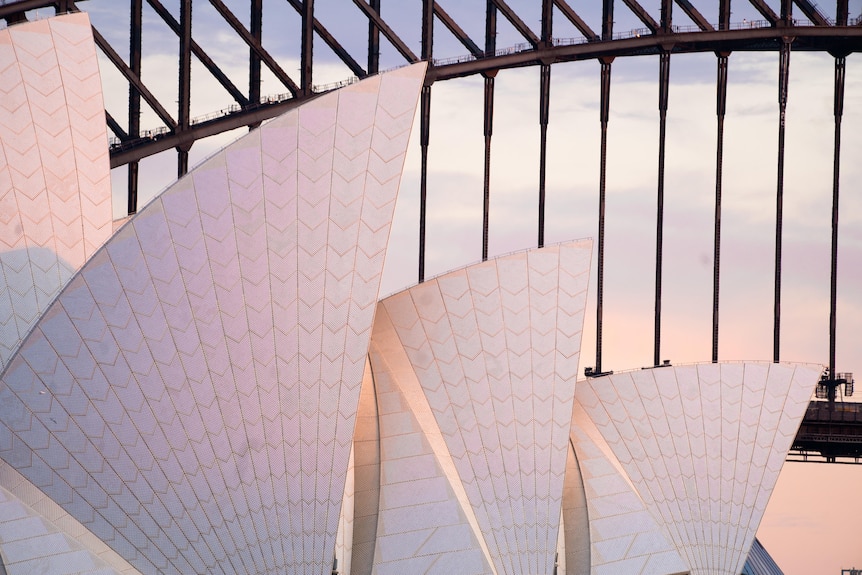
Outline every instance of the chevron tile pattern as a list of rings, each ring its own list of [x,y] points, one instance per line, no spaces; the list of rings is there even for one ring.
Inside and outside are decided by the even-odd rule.
[[[375,321],[369,356],[373,370],[379,434],[379,490],[377,494],[357,491],[357,498],[363,495],[362,507],[374,507],[377,512],[373,569],[355,573],[398,574],[475,574],[496,573],[479,526],[439,427],[386,309],[380,305]]]
[[[610,575],[621,573],[644,575],[663,575],[688,572],[687,565],[633,489],[610,450],[580,404],[575,400],[572,423],[570,460],[575,472],[566,476],[567,487],[571,486],[564,499],[564,511],[575,506],[571,503],[581,503],[582,513],[572,519],[580,519],[566,524],[566,551],[574,556],[567,558],[567,565],[580,565],[582,569],[571,572],[588,572],[594,575]]]
[[[401,69],[318,98],[237,141],[171,187],[122,227],[72,280],[46,312],[10,362],[0,384],[0,456],[143,573],[330,573],[361,385],[391,218],[425,64]]]
[[[139,571],[135,569],[102,541],[8,464],[0,458],[0,488],[6,490],[12,499],[24,507],[26,515],[39,518],[30,520],[24,524],[9,524],[0,534],[0,551],[6,542],[28,538],[29,534],[19,531],[31,521],[44,526],[48,531],[61,534],[64,538],[75,542],[74,547],[83,549],[93,556],[96,563],[104,563],[114,573],[125,575],[139,575]],[[34,571],[29,564],[22,564],[21,569],[28,575]],[[7,573],[15,572],[7,564]]]
[[[111,199],[108,152],[100,78],[91,28],[87,14],[80,13],[16,25],[0,31],[0,371],[41,315],[70,278],[111,234]]]
[[[591,241],[579,241],[507,256],[453,272],[426,282],[382,301],[437,423],[489,553],[494,570],[499,573],[551,573],[556,552],[575,377],[577,370],[591,248]]]
[[[821,366],[758,363],[706,364],[650,369],[585,380],[577,385],[576,400],[602,437],[648,511],[678,551],[693,574],[738,574],[742,569],[773,488],[821,372]]]

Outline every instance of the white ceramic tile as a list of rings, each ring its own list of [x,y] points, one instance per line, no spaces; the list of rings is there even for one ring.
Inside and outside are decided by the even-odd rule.
[[[126,481],[147,512],[128,512],[141,536],[117,545],[138,565],[200,573],[226,558],[235,569],[261,572],[285,567],[288,550],[293,564],[315,566],[334,542],[359,389],[386,239],[406,143],[424,67],[396,73],[414,95],[395,123],[401,143],[393,146],[393,138],[379,140],[386,169],[378,165],[371,206],[364,206],[362,155],[377,142],[372,134],[378,78],[347,90],[356,94],[337,105],[339,94],[322,97],[298,114],[301,133],[296,136],[297,114],[274,122],[214,158],[146,208],[111,241],[107,251],[85,268],[81,285],[58,303],[75,318],[46,326],[70,372],[96,390],[97,362],[110,360],[103,370],[118,382],[118,392],[94,403],[110,426],[117,426],[117,438],[99,445],[129,466],[139,465],[139,477],[116,482],[116,477],[97,472],[99,450],[90,446],[82,458],[95,480],[74,484],[88,496],[75,498],[81,514],[103,505],[119,510],[112,502],[117,486]],[[100,135],[86,127],[90,116],[82,112],[65,143],[41,134],[60,167],[71,157],[65,151],[71,141],[89,153]],[[326,110],[337,110],[348,131],[364,125],[365,152],[358,138],[341,138],[340,188],[329,184],[335,117]],[[332,233],[329,255],[331,281],[328,299],[310,265],[323,269],[328,221],[347,234]],[[93,219],[105,207],[96,197],[86,197],[77,209],[82,228],[102,229]],[[313,420],[297,416],[319,400],[323,409],[303,436],[313,439],[311,444],[299,442],[293,422]],[[108,540],[131,528],[112,510],[96,527]],[[91,346],[108,336],[117,343],[93,354],[83,353],[82,340],[64,337],[80,327]],[[56,462],[65,452],[41,449],[39,427],[21,428],[33,448]],[[56,258],[32,259],[45,277],[59,273]],[[64,392],[66,407],[83,416],[88,411],[77,395]],[[66,46],[76,45],[81,29],[57,29]],[[37,218],[29,238],[51,238],[42,218]],[[362,274],[362,282],[349,291],[338,272]],[[303,327],[318,347],[298,348],[299,333],[294,326]],[[282,401],[287,422],[275,422],[270,403]],[[74,96],[83,104],[102,105],[81,86]],[[293,291],[298,268],[306,272],[304,296]],[[287,507],[276,504],[276,486],[288,486]],[[355,263],[350,254],[357,246],[373,256]],[[329,210],[330,194],[352,211]],[[367,233],[359,233],[359,218],[368,208]],[[269,446],[284,445],[285,453],[272,460]],[[47,89],[56,78],[44,74],[38,80]],[[48,299],[52,293],[46,283],[35,295]],[[348,383],[344,392],[320,379]],[[299,144],[301,186],[295,180]],[[103,184],[98,175],[84,174],[86,181]],[[57,419],[64,412],[47,410],[44,417]],[[296,374],[309,385],[300,394]],[[66,434],[69,450],[80,439]],[[91,249],[95,243],[77,243],[75,249]],[[32,64],[44,67],[44,52]],[[309,483],[299,477],[310,472],[315,479]],[[211,508],[216,498],[220,501],[218,515]],[[25,421],[10,411],[10,422]],[[90,413],[87,433],[103,433],[92,428]],[[328,322],[326,341],[319,326]],[[285,513],[302,521],[290,524]],[[359,305],[348,314],[352,299]],[[26,211],[31,220],[39,211]]]
[[[17,330],[13,330],[9,320],[0,320],[7,328],[1,330],[0,365],[4,364],[64,284],[94,250],[108,238],[111,214],[106,141],[103,122],[89,122],[89,116],[96,112],[98,120],[103,115],[100,82],[91,83],[86,90],[91,97],[77,102],[78,82],[63,83],[64,71],[71,67],[89,71],[97,67],[92,35],[86,13],[64,15],[53,20],[27,23],[0,31],[3,65],[3,105],[0,111],[0,136],[8,166],[0,167],[0,197],[16,203],[20,226],[2,226],[0,237],[0,262],[5,272],[2,276],[10,291],[11,309]],[[105,161],[93,163],[86,158],[93,154],[92,146],[83,146],[75,134],[86,123],[102,127],[97,152]],[[30,262],[25,268],[16,265],[7,249],[29,250]],[[106,205],[107,209],[91,210],[92,205]],[[63,33],[51,34],[55,27]]]
[[[754,364],[734,365],[707,364],[641,371],[636,376],[640,384],[632,386],[624,375],[590,379],[578,385],[577,399],[605,439],[648,509],[670,535],[693,573],[714,572],[720,564],[729,573],[739,572],[757,527],[793,437],[776,444],[776,429],[796,430],[788,420],[791,415],[783,412],[787,396],[797,392],[790,389],[796,367],[782,364]],[[659,432],[659,449],[641,447],[654,439],[648,434],[645,419],[655,422],[665,418],[673,441],[671,447]],[[810,390],[818,371],[810,369],[805,382],[797,384]],[[799,422],[804,412],[798,407],[792,415]],[[655,386],[643,383],[654,376]],[[642,408],[649,404],[649,416]]]
[[[570,309],[572,296],[560,293],[557,281],[562,251],[589,251],[587,244],[567,244],[536,256],[532,269],[527,254],[516,254],[436,278],[408,291],[413,297],[395,296],[383,302],[419,378],[454,461],[496,568],[501,571],[528,572],[547,570],[555,554],[561,505],[562,481],[568,432],[553,435],[555,410],[569,413],[574,382],[557,377],[543,366],[552,365],[553,341],[559,337],[556,323],[558,299],[565,298]],[[530,313],[541,319],[537,325],[530,325]],[[560,418],[567,431],[568,418]],[[445,395],[439,393],[442,378]],[[425,334],[416,332],[417,322]],[[497,278],[508,278],[501,286]],[[489,306],[492,301],[502,313]],[[535,276],[532,290],[529,278]]]

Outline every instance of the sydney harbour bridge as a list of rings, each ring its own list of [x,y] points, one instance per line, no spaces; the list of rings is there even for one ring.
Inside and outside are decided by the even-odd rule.
[[[335,1],[309,0],[202,0],[110,2],[124,14],[120,22],[96,13],[108,3],[103,0],[0,0],[0,17],[10,23],[49,14],[83,10],[92,14],[94,36],[103,61],[110,62],[124,82],[104,90],[122,90],[126,111],[106,110],[112,168],[127,166],[128,214],[138,209],[139,163],[152,155],[175,150],[178,177],[189,171],[189,152],[196,141],[242,127],[252,127],[337,86],[319,83],[322,59],[334,60],[353,77],[347,83],[392,67],[425,60],[429,65],[420,100],[420,145],[418,281],[425,280],[428,179],[436,167],[428,160],[434,87],[443,82],[472,76],[483,84],[484,164],[474,167],[484,180],[482,219],[482,259],[488,258],[492,170],[492,144],[495,121],[495,85],[499,71],[529,67],[538,68],[538,160],[535,239],[538,246],[545,245],[546,185],[552,79],[555,63],[595,61],[599,91],[595,96],[600,135],[595,289],[595,359],[586,376],[608,372],[602,361],[604,296],[606,191],[610,108],[614,62],[637,56],[658,60],[658,148],[654,223],[654,284],[642,288],[653,292],[654,324],[652,331],[653,365],[662,366],[662,294],[664,239],[666,141],[671,61],[679,54],[715,54],[715,147],[702,153],[714,156],[714,201],[712,271],[712,362],[719,357],[724,129],[733,52],[770,52],[778,55],[775,119],[778,151],[773,164],[760,166],[774,175],[774,251],[772,281],[772,360],[781,360],[781,326],[786,118],[792,53],[801,52],[827,53],[834,62],[831,236],[829,329],[829,354],[819,362],[829,366],[816,392],[821,401],[812,402],[791,453],[790,460],[862,463],[862,404],[835,401],[853,393],[853,375],[836,365],[839,283],[841,161],[857,157],[861,150],[841,150],[846,78],[857,65],[853,55],[862,51],[862,6],[841,0],[819,6],[810,0],[704,0],[694,3],[690,0],[595,0],[475,1],[469,12],[457,1],[342,0],[337,7],[350,26],[330,26],[321,11],[332,11]],[[142,61],[148,48],[146,22],[172,32],[178,45],[172,68],[159,73],[177,79],[176,100],[155,96],[153,71],[143,74]],[[237,77],[204,48],[193,24],[204,11],[217,17],[247,58],[246,72]],[[193,61],[230,96],[231,105],[203,116],[192,116]],[[264,31],[277,12],[292,18],[289,58],[284,57],[285,38]],[[264,76],[275,79],[279,87],[262,89]],[[143,111],[158,124],[141,125]]]

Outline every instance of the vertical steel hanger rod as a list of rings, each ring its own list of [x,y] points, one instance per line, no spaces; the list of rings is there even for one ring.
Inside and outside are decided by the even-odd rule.
[[[140,77],[141,71],[142,38],[141,34],[142,26],[142,0],[131,0],[130,9],[130,67],[136,76]],[[128,134],[130,138],[137,138],[140,134],[141,96],[140,91],[130,82],[129,87],[129,99]],[[137,209],[138,184],[139,180],[139,161],[129,162],[127,177],[128,184],[127,193],[127,211],[129,215],[136,213]]]
[[[418,282],[423,282],[425,278],[426,229],[427,209],[427,195],[428,151],[430,127],[431,85],[423,85],[420,100],[420,141],[421,155],[420,188],[419,245]]]
[[[785,37],[780,50],[779,65],[778,101],[779,105],[779,124],[777,174],[776,215],[774,278],[774,324],[773,347],[773,361],[777,363],[780,359],[780,318],[781,284],[782,238],[783,214],[784,168],[786,104],[787,105],[790,51],[791,39]]]
[[[191,43],[192,21],[192,0],[182,0],[180,7],[180,24],[181,30],[179,46],[180,60],[179,72],[178,131],[187,130],[190,126],[191,71]],[[178,177],[184,176],[188,171],[188,154],[191,144],[178,145]]]
[[[307,96],[312,94],[313,90],[313,32],[314,10],[314,0],[303,0],[301,19],[301,42],[300,65],[301,70],[300,87],[301,93]]]
[[[380,40],[380,32],[379,28],[373,20],[369,18],[368,25],[368,49],[367,70],[369,75],[379,73]],[[381,4],[381,0],[370,0],[370,8],[380,15]]]
[[[611,79],[611,63],[614,58],[600,59],[601,69],[601,90],[600,113],[601,134],[600,161],[599,200],[597,265],[597,297],[596,320],[596,352],[595,373],[602,373],[602,348],[603,292],[605,216],[606,167],[607,163],[607,132],[609,116],[609,106]]]
[[[484,121],[483,125],[484,137],[484,179],[483,202],[483,228],[482,261],[486,261],[488,257],[489,233],[490,189],[491,165],[491,143],[493,127],[494,87],[494,77],[490,76],[484,76]]]
[[[428,152],[430,125],[431,85],[423,85],[420,98],[420,145],[421,155],[420,178],[419,248],[418,259],[418,282],[423,282],[425,277],[426,229],[427,209],[427,192]],[[431,62],[433,55],[433,12],[434,0],[423,0],[422,21],[422,36],[421,55],[423,60]]]
[[[551,68],[550,64],[541,64],[540,69],[540,150],[539,177],[538,231],[538,248],[543,247],[545,242],[545,212],[547,145],[547,136],[549,111]]]
[[[843,113],[846,57],[842,55],[835,58],[834,97],[834,120],[833,185],[831,257],[830,308],[829,343],[829,363],[830,377],[836,379],[836,339],[837,317],[837,278],[838,244],[839,204],[840,152],[841,132],[841,124]]]
[[[254,49],[249,48],[249,84],[248,99],[250,103],[255,104],[259,103],[261,98],[261,67],[262,61],[259,55]],[[262,38],[263,0],[251,0],[250,17],[250,31],[256,42],[261,45]],[[258,122],[249,127],[250,129],[255,128],[261,124]]]
[[[484,74],[484,120],[483,124],[484,142],[484,176],[483,189],[482,260],[486,261],[488,257],[490,211],[491,144],[493,125],[495,78],[496,72]],[[497,8],[492,0],[486,0],[485,54],[491,56],[496,52],[496,34]]]
[[[666,121],[668,102],[670,62],[670,52],[664,50],[660,55],[659,92],[659,145],[657,199],[656,228],[655,306],[654,349],[654,365],[660,365],[661,329],[661,304],[662,282],[663,248],[663,222],[664,200],[665,164]]]
[[[728,57],[728,53],[719,53],[717,61],[717,88],[716,93],[717,135],[716,158],[715,197],[714,233],[713,300],[712,331],[712,363],[718,362],[719,330],[719,308],[720,274],[721,222],[721,211],[723,163],[724,123],[726,108]]]

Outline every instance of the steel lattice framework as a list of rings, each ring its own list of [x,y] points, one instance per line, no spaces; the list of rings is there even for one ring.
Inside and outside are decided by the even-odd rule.
[[[825,52],[834,57],[834,131],[829,374],[823,380],[831,400],[843,374],[835,373],[835,354],[840,152],[847,56],[862,49],[862,15],[851,14],[849,0],[837,0],[825,12],[810,0],[780,0],[778,12],[763,0],[737,0],[736,9],[756,14],[759,19],[732,21],[731,0],[709,1],[710,14],[718,14],[713,23],[689,0],[658,0],[658,13],[636,0],[595,0],[586,8],[601,13],[600,28],[588,25],[584,7],[569,0],[534,0],[541,13],[538,27],[528,25],[522,9],[501,0],[484,0],[484,35],[471,38],[462,22],[445,10],[446,0],[417,0],[410,9],[416,11],[421,50],[416,54],[387,21],[385,0],[343,1],[360,25],[354,29],[367,40],[367,50],[352,54],[346,39],[337,37],[315,15],[315,0],[282,0],[297,12],[300,23],[298,78],[268,48],[263,39],[264,0],[207,1],[248,49],[248,87],[239,87],[192,37],[193,0],[129,0],[128,58],[94,27],[95,43],[126,80],[128,88],[128,118],[116,118],[106,112],[107,123],[112,134],[111,167],[128,166],[128,213],[137,211],[139,160],[173,148],[178,155],[178,176],[187,173],[189,149],[196,140],[245,126],[253,127],[293,106],[337,86],[315,85],[314,40],[322,41],[358,79],[379,72],[381,41],[391,45],[404,64],[425,60],[430,63],[421,97],[421,171],[418,279],[425,279],[425,229],[432,86],[441,80],[480,75],[484,83],[484,193],[482,258],[487,260],[495,77],[500,69],[535,66],[540,68],[539,105],[540,141],[537,245],[545,243],[545,178],[552,64],[580,60],[596,60],[600,66],[600,114],[601,134],[597,263],[596,354],[592,374],[602,374],[602,327],[604,276],[604,237],[607,140],[612,67],[615,58],[645,54],[659,56],[659,124],[655,267],[654,365],[660,365],[661,343],[665,140],[671,58],[673,54],[713,52],[716,56],[716,115],[717,121],[713,279],[712,361],[718,360],[722,166],[729,55],[735,51],[770,51],[779,53],[777,186],[775,228],[773,360],[779,362],[785,121],[791,50]],[[175,107],[157,98],[141,78],[142,16],[145,3],[178,37],[178,95]],[[191,117],[191,71],[193,55],[236,102],[232,107],[202,119]],[[11,23],[25,18],[28,10],[52,7],[57,13],[80,10],[77,0],[8,0],[0,3],[0,17]],[[435,39],[441,32],[458,41],[466,55],[455,57],[434,52]],[[262,70],[274,76],[286,91],[278,97],[264,97],[261,91]],[[514,46],[497,46],[498,23],[514,29],[523,41]],[[163,125],[143,131],[140,121],[142,106],[149,106]],[[624,12],[642,25],[637,29],[615,30],[615,16]],[[560,20],[580,35],[573,38],[556,38],[553,23]]]

